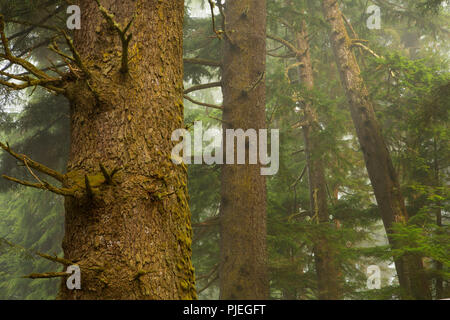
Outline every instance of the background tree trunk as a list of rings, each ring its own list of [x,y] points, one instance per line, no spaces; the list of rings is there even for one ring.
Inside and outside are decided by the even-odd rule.
[[[339,6],[339,2],[335,0],[323,0],[323,10],[325,18],[330,26],[330,38],[341,79],[342,84],[346,92],[351,114],[358,138],[363,152],[366,165],[390,244],[395,248],[396,244],[392,237],[393,232],[391,228],[394,223],[407,223],[408,216],[400,189],[397,174],[394,169],[390,155],[384,140],[364,83],[355,56],[351,50],[352,42],[347,33]],[[430,289],[425,276],[421,258],[412,256],[405,256],[396,260],[395,263],[400,285],[405,292],[406,297],[418,299],[431,299]]]
[[[87,68],[91,71],[92,78],[78,80],[68,91],[71,108],[71,146],[66,185],[84,185],[86,174],[92,190],[92,196],[86,195],[81,199],[66,198],[65,236],[63,243],[65,258],[75,261],[81,266],[81,290],[69,291],[62,282],[59,298],[65,299],[196,299],[193,267],[191,263],[191,229],[186,182],[186,167],[171,162],[171,135],[174,130],[183,127],[182,32],[184,5],[182,0],[167,1],[145,0],[105,0],[100,2],[108,11],[115,14],[115,19],[123,28],[137,14],[129,31],[134,35],[129,47],[129,74],[120,73],[122,47],[117,33],[101,14],[95,1],[81,0],[82,23],[81,30],[75,32],[75,46]],[[101,162],[107,170],[122,169],[113,176],[113,183],[108,184],[99,167]]]
[[[259,165],[247,165],[223,165],[221,181],[221,198],[220,219],[221,223],[220,290],[220,299],[268,299],[268,288],[266,242],[266,188],[265,177],[261,175]],[[229,129],[262,129],[266,127],[265,112],[266,12],[266,0],[229,0],[225,2],[226,30],[223,69],[223,93],[224,97],[223,126],[224,133]]]
[[[335,252],[325,231],[330,227],[327,198],[325,171],[321,157],[323,153],[319,137],[320,129],[316,112],[308,98],[303,102],[304,118],[305,125],[302,126],[305,143],[305,152],[307,160],[309,186],[310,192],[310,209],[311,213],[314,217],[313,221],[318,223],[323,227],[322,234],[315,239],[314,254],[318,284],[318,298],[321,300],[336,300],[341,298],[340,275]],[[309,44],[307,39],[308,35],[306,22],[303,20],[301,26],[301,31],[297,31],[295,35],[297,48],[301,54],[297,55],[297,59],[300,64],[299,70],[301,82],[307,90],[314,90],[314,77]]]

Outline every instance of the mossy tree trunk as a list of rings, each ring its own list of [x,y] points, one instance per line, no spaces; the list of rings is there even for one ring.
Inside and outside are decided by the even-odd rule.
[[[80,0],[82,30],[75,31],[74,40],[75,47],[91,76],[82,78],[71,84],[67,91],[71,107],[71,148],[65,185],[68,189],[86,184],[86,195],[79,197],[66,197],[65,235],[63,245],[65,258],[78,263],[81,267],[81,290],[67,290],[64,280],[59,294],[59,299],[196,299],[193,267],[191,261],[191,229],[186,182],[187,178],[186,167],[171,162],[171,135],[174,130],[183,127],[182,32],[184,5],[182,0],[163,1],[151,0],[101,0],[102,6],[114,15],[114,19],[123,28],[135,17],[128,32],[133,34],[129,47],[129,71],[121,70],[122,45],[118,33],[101,13],[96,1]],[[119,169],[108,182],[100,167],[101,163],[111,176],[113,169]]]
[[[220,299],[268,299],[268,290],[266,242],[266,188],[265,177],[261,175],[260,165],[250,165],[248,163],[244,165],[223,165],[221,181],[222,185],[221,192],[220,225],[221,238],[220,275]],[[223,118],[223,130],[230,129],[262,129],[266,127],[265,112],[265,77],[266,45],[266,0],[227,0],[225,4],[225,24],[223,73],[222,77],[224,101]]]
[[[351,50],[352,42],[348,35],[339,6],[339,2],[335,0],[323,0],[322,5],[325,18],[330,26],[330,38],[341,79],[342,84],[346,92],[352,118],[363,153],[367,169],[386,231],[391,245],[396,248],[396,244],[392,237],[393,232],[392,227],[394,223],[407,223],[408,216],[400,188],[397,174],[393,166],[392,161],[377,120],[355,56]],[[431,295],[429,285],[424,273],[421,257],[409,256],[404,256],[394,261],[400,285],[405,294],[405,298],[430,299]]]
[[[319,137],[321,131],[316,111],[310,100],[306,98],[303,103],[304,116],[302,129],[304,136],[310,194],[310,211],[314,217],[313,221],[320,225],[319,234],[313,239],[314,243],[314,254],[318,284],[318,298],[322,300],[335,300],[341,298],[341,276],[336,258],[336,251],[330,241],[330,238],[327,231],[330,227],[329,215],[327,201],[327,189],[324,165],[322,159],[323,151],[323,147]],[[309,45],[308,40],[308,34],[306,20],[301,21],[301,28],[295,32],[296,43],[299,54],[297,54],[297,59],[300,64],[298,68],[302,85],[308,90],[314,90],[314,77]]]

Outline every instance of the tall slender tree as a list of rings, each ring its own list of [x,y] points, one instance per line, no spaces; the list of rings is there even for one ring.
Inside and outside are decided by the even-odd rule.
[[[266,242],[266,188],[265,177],[261,175],[260,165],[236,165],[226,164],[222,166],[221,187],[220,228],[221,235],[220,280],[220,299],[268,299],[268,284]],[[224,103],[222,122],[224,134],[229,129],[257,130],[266,128],[265,109],[266,16],[266,0],[227,0],[223,11],[224,25],[224,44],[222,80]]]
[[[311,101],[306,98],[303,102],[304,119],[302,119],[302,128],[304,136],[305,146],[305,152],[307,159],[308,175],[310,194],[310,210],[314,217],[316,222],[324,227],[325,230],[330,227],[327,199],[327,188],[324,165],[322,159],[322,150],[320,138],[320,125],[317,114]],[[326,231],[324,235],[319,235],[318,239],[315,239],[314,255],[318,280],[319,299],[325,300],[334,299],[340,299],[342,291],[340,287],[340,276],[335,251],[326,236]],[[301,30],[295,32],[295,37],[298,50],[296,54],[301,81],[305,88],[310,91],[314,89],[314,77],[309,44],[308,41],[308,34],[306,21],[302,19],[301,26]]]
[[[347,99],[356,131],[364,156],[367,169],[390,243],[395,249],[396,245],[392,237],[392,227],[394,223],[406,223],[409,219],[401,192],[397,174],[393,166],[392,161],[377,120],[355,56],[351,49],[354,43],[348,35],[338,1],[332,0],[323,0],[322,4],[324,16],[330,27],[330,38],[341,79],[342,85],[346,91]],[[394,260],[400,285],[405,292],[406,297],[421,299],[431,299],[430,290],[424,273],[421,258],[413,256],[405,256]]]

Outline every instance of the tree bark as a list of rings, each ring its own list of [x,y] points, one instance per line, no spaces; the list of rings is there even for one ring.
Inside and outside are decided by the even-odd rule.
[[[65,234],[63,245],[65,258],[81,266],[81,290],[68,290],[63,280],[59,295],[60,299],[196,299],[194,273],[191,261],[191,243],[192,233],[188,203],[186,166],[171,162],[171,151],[174,145],[171,139],[172,131],[183,127],[182,34],[184,4],[182,0],[165,1],[147,0],[102,0],[101,5],[114,15],[114,20],[124,28],[135,14],[135,18],[128,32],[134,35],[129,45],[129,70],[127,74],[121,67],[122,47],[118,33],[100,12],[95,0],[80,0],[82,26],[74,35],[75,48],[92,76],[77,80],[67,90],[71,108],[71,145],[66,186],[87,192],[79,197],[66,197]],[[112,169],[121,169],[113,176]]]
[[[268,284],[266,260],[266,190],[265,177],[260,175],[260,165],[226,165],[222,167],[221,186],[220,230],[221,234],[220,279],[220,299],[268,299]],[[266,0],[227,0],[225,4],[225,25],[223,75],[222,73],[224,102],[223,117],[223,129],[225,134],[227,129],[262,129],[266,127],[265,118],[265,85],[266,33]],[[224,136],[224,146],[226,141]]]
[[[311,102],[305,99],[303,103],[304,119],[302,128],[304,136],[305,146],[305,152],[307,160],[309,186],[310,192],[310,210],[314,217],[313,221],[321,225],[323,234],[314,239],[314,254],[318,284],[318,298],[321,300],[333,300],[342,299],[340,281],[341,276],[336,259],[336,251],[330,243],[326,230],[331,227],[330,225],[327,201],[327,190],[324,165],[321,158],[323,150],[319,135],[320,131],[316,110],[312,106]],[[300,64],[299,69],[301,82],[307,90],[314,90],[314,79],[312,63],[310,53],[310,47],[307,39],[308,35],[306,22],[303,20],[301,26],[301,30],[295,33],[298,52],[297,59]]]
[[[358,138],[363,152],[367,170],[372,184],[375,195],[390,244],[396,249],[396,244],[392,237],[393,232],[392,227],[393,223],[407,223],[408,216],[399,184],[397,174],[394,169],[390,155],[384,140],[364,83],[355,56],[351,50],[352,43],[345,28],[344,21],[339,6],[339,2],[335,0],[323,0],[322,4],[324,16],[330,27],[330,38],[341,79],[342,84],[346,92],[351,114]],[[423,299],[430,299],[431,295],[429,285],[424,273],[421,257],[409,256],[405,256],[395,260],[395,264],[400,285],[404,292],[406,298]]]

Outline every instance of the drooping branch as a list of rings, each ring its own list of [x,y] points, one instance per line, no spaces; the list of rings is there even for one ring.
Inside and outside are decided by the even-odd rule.
[[[195,91],[207,89],[217,87],[222,87],[222,82],[212,82],[212,83],[197,85],[187,89],[184,92],[185,95]]]
[[[122,52],[121,65],[120,72],[124,74],[128,73],[129,69],[128,62],[129,62],[128,55],[128,50],[129,44],[132,38],[132,34],[131,33],[127,35],[129,29],[135,18],[134,16],[123,29],[115,20],[115,16],[107,11],[108,10],[101,5],[99,0],[96,0],[99,9],[104,17],[111,25],[115,29],[119,36],[122,44]]]
[[[216,109],[223,110],[223,106],[222,106],[211,104],[200,102],[196,100],[193,99],[187,95],[184,95],[184,99],[185,99],[193,103],[198,105],[203,106],[210,108]]]

